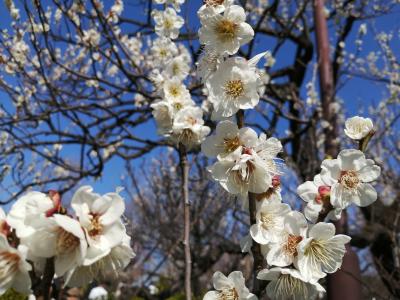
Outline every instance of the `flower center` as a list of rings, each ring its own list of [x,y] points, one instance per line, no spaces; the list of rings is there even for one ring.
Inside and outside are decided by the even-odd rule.
[[[224,87],[225,94],[232,98],[236,99],[244,94],[244,85],[242,81],[243,80],[231,80],[227,82],[226,83]]]
[[[237,34],[238,26],[237,24],[231,21],[226,19],[221,19],[216,25],[214,30],[218,37],[222,42],[226,42],[231,41],[235,38],[236,34]]]
[[[288,255],[292,256],[296,256],[297,254],[297,245],[301,242],[303,238],[300,236],[289,234],[286,244],[284,246],[284,252]]]
[[[260,217],[261,223],[262,221],[262,226],[264,229],[268,229],[274,225],[275,224],[275,220],[273,216],[271,214],[265,213],[261,213]]]
[[[359,133],[363,132],[364,131],[364,127],[365,127],[363,122],[356,122],[352,124],[351,128],[354,132]]]
[[[237,170],[233,170],[234,181],[239,185],[245,184],[249,183],[251,177],[256,167],[255,167],[254,163],[250,161],[246,161],[244,165],[243,165]]]
[[[282,274],[277,280],[275,291],[275,295],[277,299],[292,299],[294,295],[301,295],[305,298],[302,299],[308,299],[309,294],[307,285],[301,280],[293,277],[288,274]]]
[[[225,0],[206,0],[204,1],[205,5],[215,7],[219,5],[222,5],[224,1]]]
[[[57,254],[65,254],[70,253],[74,250],[79,246],[80,242],[79,238],[74,235],[71,233],[61,228],[58,234],[56,246],[56,250]]]
[[[235,288],[230,288],[232,289],[225,289],[220,292],[219,292],[218,296],[218,300],[238,300],[239,298],[239,296]]]
[[[357,175],[357,172],[353,170],[349,170],[347,171],[341,171],[340,177],[339,179],[339,183],[343,185],[346,189],[350,190],[354,190],[358,185],[360,182],[360,181]]]
[[[181,103],[177,102],[173,104],[174,109],[178,111],[182,109],[183,107],[183,105]]]
[[[165,18],[164,21],[164,27],[168,30],[172,29],[173,27],[173,23],[171,19],[167,18]]]
[[[91,223],[88,230],[89,236],[93,237],[97,236],[101,234],[103,230],[103,226],[100,221],[100,215],[94,214],[92,217]]]
[[[175,77],[176,76],[179,74],[180,70],[179,64],[178,63],[174,63],[172,67],[172,73]]]
[[[332,256],[333,257],[335,253],[329,250],[323,242],[323,241],[316,240],[312,240],[309,245],[306,249],[305,251],[305,255],[308,256],[315,261],[326,263],[327,263],[332,260]]]
[[[169,89],[169,93],[174,97],[178,97],[180,95],[180,91],[178,87],[176,86],[171,86]]]
[[[228,152],[232,152],[235,150],[239,147],[241,146],[240,140],[238,136],[234,136],[236,137],[230,139],[228,138],[224,138],[223,144],[224,146],[224,151],[230,153]]]

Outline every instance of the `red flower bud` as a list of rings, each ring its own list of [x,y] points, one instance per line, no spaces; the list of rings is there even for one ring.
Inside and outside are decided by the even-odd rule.
[[[46,217],[50,217],[56,213],[60,211],[61,207],[61,198],[60,194],[56,191],[54,190],[50,190],[48,193],[48,195],[52,201],[53,203],[53,208],[52,208],[47,211],[46,212]]]

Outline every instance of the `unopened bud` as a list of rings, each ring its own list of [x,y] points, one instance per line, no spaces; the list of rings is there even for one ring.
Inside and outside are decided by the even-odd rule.
[[[61,198],[60,194],[56,191],[54,190],[50,190],[48,193],[49,198],[52,200],[53,204],[53,208],[50,209],[46,211],[46,217],[50,217],[56,213],[60,211],[61,207]]]
[[[279,187],[280,187],[280,176],[278,175],[274,175],[272,179],[272,185],[275,189]]]
[[[329,186],[320,186],[318,189],[318,193],[316,196],[315,201],[320,204],[325,204],[328,202],[329,204],[330,196],[331,187]]]

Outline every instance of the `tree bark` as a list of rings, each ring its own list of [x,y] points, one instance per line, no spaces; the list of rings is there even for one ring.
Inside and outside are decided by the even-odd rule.
[[[257,275],[259,271],[265,268],[264,262],[264,258],[261,251],[261,247],[258,243],[253,240],[251,249],[253,257],[253,293],[259,297],[267,285],[267,281],[257,279]],[[254,193],[248,193],[249,208],[250,222],[250,226],[256,223],[256,215],[257,211],[256,204],[256,198]]]
[[[332,105],[335,101],[334,96],[334,82],[331,62],[330,59],[330,46],[326,18],[324,10],[324,0],[314,0],[313,6],[318,56],[319,76],[321,100],[323,119],[328,126],[324,127],[325,140],[324,144],[326,156],[333,158],[337,156],[339,149],[337,127],[337,118],[335,113],[332,109]],[[361,299],[361,292],[360,271],[358,257],[348,244],[346,247],[347,251],[343,259],[343,263],[341,269],[334,274],[328,275],[328,299],[333,300],[356,300]],[[347,233],[347,215],[344,210],[342,219],[334,223],[336,228],[336,233]]]
[[[179,148],[180,164],[182,179],[182,194],[184,202],[183,206],[184,208],[184,236],[183,240],[185,260],[185,292],[186,300],[191,300],[192,296],[191,285],[191,276],[192,266],[190,244],[190,210],[189,191],[188,182],[189,172],[189,168],[186,149],[182,144],[179,144]]]

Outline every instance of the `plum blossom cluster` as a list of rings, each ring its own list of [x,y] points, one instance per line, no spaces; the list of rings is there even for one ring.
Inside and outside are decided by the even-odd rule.
[[[255,221],[250,227],[250,233],[242,242],[242,250],[250,252],[252,243],[258,244],[269,268],[257,273],[258,280],[267,280],[266,293],[270,299],[314,299],[316,295],[324,290],[319,280],[336,271],[340,268],[350,237],[342,234],[336,234],[334,224],[324,222],[325,218],[334,219],[340,218],[341,211],[353,203],[359,206],[367,206],[377,199],[377,193],[370,183],[380,175],[380,168],[371,160],[366,158],[362,150],[348,149],[341,151],[336,159],[325,159],[321,166],[321,173],[315,176],[314,181],[307,182],[299,186],[298,193],[302,199],[308,202],[304,213],[292,210],[288,204],[283,203],[280,189],[281,161],[277,156],[282,150],[281,142],[273,137],[267,138],[265,134],[258,135],[253,129],[242,126],[238,112],[244,117],[242,110],[254,108],[263,94],[262,86],[267,82],[261,71],[255,66],[263,56],[271,60],[267,52],[259,54],[249,61],[241,57],[235,56],[241,46],[252,40],[254,33],[246,18],[243,8],[230,1],[208,1],[199,9],[198,14],[202,26],[199,31],[199,38],[205,49],[203,57],[198,66],[199,76],[205,85],[209,103],[213,105],[212,119],[221,121],[216,126],[215,133],[207,137],[202,144],[202,151],[207,157],[216,158],[216,162],[208,168],[211,175],[226,191],[243,199],[245,208],[250,196],[256,200]],[[235,271],[227,277],[217,271],[213,277],[214,290],[207,293],[203,299],[258,299],[245,287],[245,280],[241,272]],[[360,145],[371,136],[372,120],[355,117],[347,121],[345,133],[351,138],[359,141]],[[240,126],[228,119],[236,114]]]
[[[218,159],[209,169],[213,179],[220,183],[223,188],[230,193],[239,196],[246,202],[248,192],[260,194],[267,193],[270,188],[273,188],[274,178],[280,174],[279,162],[276,158],[277,154],[282,151],[282,146],[279,140],[273,137],[268,138],[262,133],[259,137],[253,129],[245,127],[239,129],[237,125],[231,121],[227,120],[218,123],[214,134],[206,138],[202,145],[202,151],[207,157]]]
[[[315,223],[319,216],[325,216],[329,219],[334,220],[339,220],[342,211],[352,204],[362,207],[372,204],[377,198],[377,193],[371,183],[379,177],[380,173],[380,167],[375,164],[373,160],[366,158],[363,150],[374,133],[372,119],[356,116],[346,120],[344,132],[350,138],[358,142],[360,150],[354,149],[346,149],[341,151],[336,159],[327,159],[322,162],[321,167],[321,173],[316,175],[312,181],[308,181],[302,184],[298,187],[297,191],[300,196],[307,204],[304,212],[307,219]]]
[[[156,121],[159,134],[164,136],[176,143],[184,145],[188,149],[200,144],[209,133],[211,128],[204,126],[202,109],[196,105],[187,86],[186,87],[185,81],[190,72],[191,56],[183,44],[178,45],[171,40],[178,37],[180,28],[184,25],[183,18],[176,13],[180,11],[180,5],[185,1],[179,0],[159,0],[155,3],[162,4],[166,4],[166,8],[162,11],[157,10],[153,11],[153,18],[155,22],[155,31],[158,36],[153,42],[150,50],[153,59],[156,63],[151,73],[151,78],[156,88],[156,97],[160,99],[150,105],[153,110],[153,115]]]
[[[31,294],[31,277],[39,279],[49,271],[45,268],[50,258],[54,263],[54,273],[57,278],[63,277],[66,286],[82,287],[94,279],[103,278],[108,274],[115,275],[127,266],[135,254],[131,248],[129,235],[121,218],[125,208],[124,199],[116,192],[101,195],[94,193],[90,186],[83,186],[76,191],[71,200],[71,206],[75,216],[71,215],[61,204],[61,197],[57,192],[51,191],[47,194],[39,192],[29,192],[17,200],[7,215],[1,209],[0,214],[0,295],[4,293],[11,288],[23,294]]]
[[[213,119],[220,120],[228,118],[232,116],[240,110],[254,108],[258,103],[263,90],[264,84],[268,82],[269,78],[262,70],[256,67],[260,59],[264,57],[270,57],[269,52],[264,52],[249,60],[234,55],[238,52],[239,48],[253,39],[254,33],[253,29],[246,21],[246,15],[244,9],[238,5],[233,5],[233,1],[205,1],[205,4],[199,9],[198,14],[202,26],[199,30],[199,40],[204,46],[204,53],[198,64],[198,74],[202,81],[206,87],[208,95],[208,101],[213,105]],[[271,59],[267,59],[267,63],[273,63]]]

